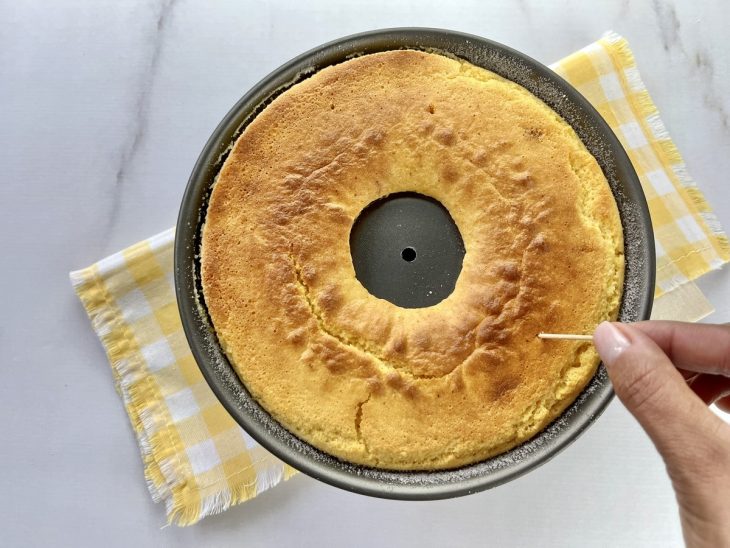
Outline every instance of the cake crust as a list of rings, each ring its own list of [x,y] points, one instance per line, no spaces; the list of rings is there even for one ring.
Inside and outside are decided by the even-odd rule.
[[[362,56],[320,71],[281,94],[250,123],[235,144],[216,181],[206,214],[201,247],[201,278],[205,302],[219,340],[235,370],[255,399],[291,432],[320,449],[346,461],[387,469],[416,470],[454,468],[506,451],[538,433],[573,401],[595,373],[599,358],[589,343],[539,340],[537,332],[591,332],[599,322],[617,317],[623,281],[623,238],[616,204],[600,167],[565,121],[522,87],[468,63],[432,53],[400,50]],[[428,308],[404,309],[369,294],[356,278],[349,247],[350,229],[361,211],[376,199],[398,192],[419,192],[443,203],[461,232],[466,252],[453,294]]]

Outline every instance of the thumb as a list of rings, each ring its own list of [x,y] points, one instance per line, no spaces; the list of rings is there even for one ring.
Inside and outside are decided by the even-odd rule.
[[[604,322],[595,330],[594,343],[607,369],[617,395],[646,431],[665,460],[669,469],[682,472],[687,466],[694,467],[710,455],[717,454],[719,433],[724,425],[691,390],[680,373],[666,355],[652,339],[641,331],[626,324]]]

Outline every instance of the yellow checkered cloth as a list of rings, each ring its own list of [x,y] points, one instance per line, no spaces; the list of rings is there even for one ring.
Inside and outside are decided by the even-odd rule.
[[[550,67],[567,80],[592,103],[611,127],[625,148],[640,179],[650,209],[656,242],[657,268],[656,299],[652,319],[678,319],[697,321],[714,310],[691,280],[719,267],[730,260],[730,244],[700,191],[689,175],[680,154],[671,139],[641,78],[632,53],[625,39],[610,31],[600,40],[554,64]]]
[[[165,501],[169,521],[183,525],[194,523],[203,517],[227,509],[230,505],[253,497],[296,472],[262,448],[229,416],[205,382],[191,353],[180,321],[174,289],[173,266],[174,229],[170,229],[100,261],[88,268],[70,274],[71,280],[107,353],[118,391],[122,398],[141,449],[148,486],[154,501]]]
[[[73,284],[108,355],[117,386],[140,446],[148,485],[154,501],[165,501],[169,522],[186,525],[248,499],[286,479],[295,472],[255,443],[229,416],[206,384],[189,350],[179,318],[173,284],[173,233],[172,229],[70,274]],[[682,319],[696,319],[712,310],[691,280],[729,260],[728,238],[723,235],[698,189],[693,185],[643,85],[626,41],[611,34],[552,67],[576,86],[602,113],[627,149],[647,194],[656,233],[658,258],[657,305],[668,302],[664,315]]]

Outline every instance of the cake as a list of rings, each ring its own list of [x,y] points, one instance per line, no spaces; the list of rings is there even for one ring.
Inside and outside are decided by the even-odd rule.
[[[533,437],[564,411],[593,377],[600,359],[589,342],[539,340],[538,332],[590,333],[599,322],[617,317],[623,282],[623,238],[617,207],[601,168],[563,118],[521,86],[462,60],[414,50],[397,50],[361,56],[321,70],[280,94],[247,125],[230,152],[215,182],[205,216],[200,252],[202,292],[212,325],[230,363],[252,396],[289,431],[317,448],[347,462],[394,470],[432,470],[458,467],[502,453]],[[466,253],[453,292],[438,304],[422,308],[403,308],[370,294],[355,276],[349,240],[353,223],[368,205],[388,195],[414,191],[444,204],[461,233]]]

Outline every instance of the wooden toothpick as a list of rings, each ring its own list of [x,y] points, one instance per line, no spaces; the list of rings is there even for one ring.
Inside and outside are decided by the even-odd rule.
[[[588,341],[592,341],[593,337],[592,335],[574,334],[566,334],[544,333],[539,333],[537,338],[546,339],[573,340]]]

